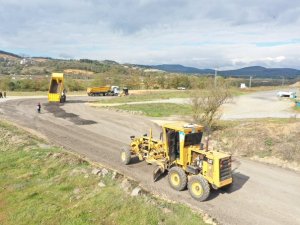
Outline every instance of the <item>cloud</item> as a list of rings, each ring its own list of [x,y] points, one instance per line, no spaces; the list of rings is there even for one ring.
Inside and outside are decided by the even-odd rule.
[[[270,0],[260,1],[256,0],[250,1],[225,1],[217,0],[209,2],[202,0],[104,0],[56,0],[48,1],[28,0],[24,1],[10,0],[0,0],[0,48],[18,53],[23,52],[33,55],[59,57],[65,53],[76,58],[110,59],[122,62],[151,64],[170,63],[177,63],[204,68],[233,68],[250,65],[256,63],[273,67],[288,66],[298,68],[300,64],[299,53],[300,43],[299,39],[300,33],[300,4],[296,1]]]

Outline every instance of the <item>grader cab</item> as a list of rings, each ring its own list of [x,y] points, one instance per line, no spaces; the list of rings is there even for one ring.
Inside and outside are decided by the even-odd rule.
[[[141,160],[145,160],[147,163],[157,165],[153,173],[154,182],[163,172],[168,171],[168,179],[170,186],[174,189],[179,191],[183,190],[187,187],[192,197],[197,200],[202,201],[206,200],[210,193],[210,188],[217,189],[228,186],[232,183],[231,166],[231,156],[225,153],[210,150],[202,143],[203,127],[195,124],[174,123],[172,124],[166,124],[162,126],[162,131],[160,140],[153,140],[151,129],[149,136],[136,137],[132,136],[130,146],[122,148],[121,159],[124,164],[129,164],[132,157],[137,157]]]

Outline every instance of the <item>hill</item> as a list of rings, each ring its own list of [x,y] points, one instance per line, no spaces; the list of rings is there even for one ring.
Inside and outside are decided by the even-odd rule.
[[[0,50],[0,58],[4,58],[12,60],[13,59],[18,59],[22,58],[18,55],[4,51]]]
[[[30,71],[31,74],[40,74],[40,70],[48,71],[48,75],[53,70],[75,69],[89,71],[96,73],[104,72],[110,70],[115,70],[115,72],[129,74],[131,69],[139,68],[148,72],[158,72],[163,71],[171,73],[191,74],[202,75],[213,74],[216,72],[212,69],[201,69],[194,67],[189,67],[178,64],[145,65],[133,64],[120,64],[117,62],[110,60],[103,60],[103,61],[87,59],[74,60],[54,59],[46,57],[30,57],[28,60],[26,57],[24,65],[28,66],[28,64],[34,64],[34,71]],[[259,66],[252,66],[233,70],[224,70],[218,71],[218,75],[235,77],[252,76],[262,78],[279,78],[283,76],[292,79],[300,76],[300,70],[289,68],[267,68]],[[16,65],[10,64],[10,67],[0,67],[0,74],[24,74],[24,69]],[[15,61],[23,58],[15,54],[0,50],[0,59]]]
[[[289,68],[267,68],[259,66],[254,66],[250,67],[247,67],[239,69],[233,70],[221,71],[218,73],[224,76],[247,76],[266,77],[273,77],[271,78],[284,76],[286,77],[289,77],[294,78],[292,77],[300,76],[300,70],[293,69]]]
[[[151,66],[152,68],[161,70],[169,72],[184,73],[190,73],[207,74],[214,74],[214,70],[210,69],[200,69],[193,67],[189,67],[183,66],[179,64],[163,64],[161,65]]]
[[[300,76],[300,70],[289,68],[267,68],[259,66],[253,66],[251,67],[245,67],[240,69],[232,70],[226,70],[218,71],[218,75],[229,76],[233,76],[237,77],[244,76],[252,76],[266,78],[277,78],[283,76],[290,78],[294,78],[298,76]],[[214,70],[210,69],[201,69],[193,67],[187,67],[177,64],[163,64],[161,65],[148,66],[143,66],[141,67],[148,68],[157,69],[168,72],[195,74],[214,74]]]

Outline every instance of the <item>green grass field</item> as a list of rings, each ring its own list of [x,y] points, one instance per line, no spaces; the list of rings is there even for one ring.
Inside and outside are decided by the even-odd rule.
[[[107,176],[101,178],[91,173],[93,167],[86,161],[61,149],[48,145],[41,140],[5,122],[0,120],[0,224],[11,225],[43,224],[48,225],[64,224],[69,225],[102,224],[113,225],[132,224],[130,225],[151,224],[155,225],[160,224],[193,224],[198,225],[205,224],[200,215],[193,212],[185,205],[169,203],[146,194],[136,197],[132,197],[122,189],[121,184],[122,177],[112,179],[112,174],[110,170]],[[98,186],[99,180],[107,186],[103,187]]]
[[[140,112],[145,115],[151,117],[165,117],[175,115],[183,115],[183,116],[192,114],[192,106],[190,105],[184,104],[164,103],[152,103],[150,104],[130,104],[132,105],[127,104],[116,106],[110,107],[113,108],[127,111],[131,111]]]
[[[48,92],[36,91],[37,92],[31,91],[33,92],[29,91],[27,92],[9,91],[11,92],[7,92],[7,97],[12,96],[47,96],[48,94]],[[85,91],[79,91],[75,92],[75,91],[73,92],[68,92],[67,94],[68,96],[81,95],[87,95]]]
[[[188,91],[159,91],[155,90],[157,91],[147,91],[143,92],[140,94],[134,94],[127,96],[115,98],[107,99],[103,99],[99,100],[99,103],[103,104],[118,103],[137,102],[148,101],[161,99],[180,98],[189,98],[191,94],[190,93],[192,92]]]

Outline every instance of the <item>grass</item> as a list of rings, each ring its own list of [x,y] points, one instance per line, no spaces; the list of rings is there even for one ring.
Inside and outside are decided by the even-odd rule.
[[[295,102],[295,106],[293,107],[296,112],[300,112],[300,106],[298,106],[300,101],[300,99],[296,99]],[[298,103],[298,104],[297,105],[297,103]]]
[[[128,111],[140,112],[145,115],[151,117],[166,117],[174,115],[183,115],[183,116],[192,114],[192,106],[190,105],[185,104],[165,103],[153,103],[149,104],[127,104],[110,107],[113,108]]]
[[[45,92],[41,91],[35,91],[37,92],[31,91],[11,91],[7,92],[7,94],[8,99],[11,96],[45,96],[45,98],[48,94],[48,92],[44,91]],[[87,91],[79,91],[75,92],[76,91],[72,92],[68,92],[67,94],[68,96],[79,95],[87,95],[86,92]]]
[[[16,224],[20,225],[35,224],[43,224],[48,225],[64,224],[68,225],[105,224],[111,225],[116,224],[181,224],[205,224],[200,215],[193,212],[185,205],[169,203],[146,194],[138,197],[132,197],[123,190],[120,185],[122,177],[111,179],[112,171],[104,178],[91,174],[93,167],[87,162],[76,156],[63,151],[63,150],[46,144],[41,140],[5,122],[0,120],[0,224]],[[100,180],[107,185],[101,188],[97,185]]]
[[[106,99],[102,99],[98,102],[103,104],[118,103],[139,102],[162,99],[179,98],[189,98],[190,96],[190,91],[146,91],[139,94],[133,94],[128,96],[117,98]]]

